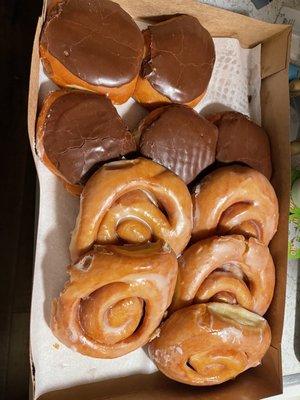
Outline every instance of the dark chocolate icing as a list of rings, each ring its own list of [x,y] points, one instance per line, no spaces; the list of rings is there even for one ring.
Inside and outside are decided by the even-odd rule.
[[[105,96],[98,95],[86,92],[72,91],[59,97],[51,106],[47,114],[43,127],[43,143],[45,152],[49,159],[66,179],[73,184],[83,183],[90,170],[99,163],[124,155],[136,149],[136,144],[133,136],[128,130],[109,99]]]
[[[181,103],[188,103],[204,93],[208,85],[214,65],[215,57],[214,43],[209,33],[199,22],[196,18],[188,15],[180,15],[152,26],[149,26],[146,34],[150,39],[150,53],[143,63],[142,74],[158,92],[169,98],[172,102]]]
[[[144,43],[142,34],[134,21],[118,4],[108,0],[65,0],[53,8],[49,13],[44,26],[41,38],[41,45],[57,59],[72,73],[79,78],[93,85],[109,87],[119,87],[133,80],[139,71],[144,51]]]
[[[202,170],[215,161],[215,155],[217,140],[217,131],[216,127],[192,109],[186,106],[178,105],[171,105],[154,111],[148,115],[139,127],[141,135],[140,142],[140,150],[143,155],[150,158],[154,161],[161,164],[174,172],[182,178],[188,185]]]
[[[218,127],[219,133],[217,148],[216,159],[221,162],[242,162],[264,174],[270,180],[272,169],[269,138],[265,130],[250,120],[244,115],[240,113],[228,111],[216,116],[215,125]]]

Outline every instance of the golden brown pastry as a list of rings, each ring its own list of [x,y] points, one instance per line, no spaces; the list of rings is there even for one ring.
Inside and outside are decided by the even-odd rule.
[[[143,32],[145,41],[146,51],[137,83],[134,94],[134,98],[145,106],[153,108],[158,105],[173,103],[185,104],[193,108],[204,97],[212,72],[215,60],[215,53],[214,44],[211,36],[195,17],[188,15],[178,15],[149,27]]]
[[[71,257],[73,261],[86,252],[95,243],[131,243],[144,242],[157,238],[161,238],[169,244],[176,254],[180,254],[187,244],[190,238],[192,226],[192,204],[190,195],[186,186],[175,174],[158,164],[146,159],[140,158],[138,159],[108,163],[95,173],[88,181],[81,195],[80,210],[72,237],[70,248]]]
[[[227,235],[229,236],[214,237],[199,241],[186,250],[179,259],[179,269],[177,283],[172,305],[173,309],[178,309],[190,304],[218,300],[230,303],[236,303],[249,310],[262,315],[267,311],[273,296],[275,281],[275,273],[274,264],[268,247],[253,238],[246,239],[242,236],[236,235]]]
[[[66,285],[59,298],[53,301],[51,328],[54,334],[62,343],[76,351],[88,356],[102,358],[114,358],[128,353],[144,345],[160,322],[171,301],[175,286],[177,271],[177,261],[175,255],[168,245],[162,241],[143,245],[113,246],[115,245],[97,246],[86,254],[75,264],[69,268],[70,280]]]
[[[85,91],[77,91],[61,90],[50,93],[44,103],[37,122],[36,137],[36,146],[38,154],[43,163],[56,175],[62,179],[67,189],[75,194],[80,193],[84,184],[89,176],[100,163],[121,157],[136,150],[136,145],[134,137],[129,131],[109,99],[105,96]]]
[[[211,236],[215,234],[241,234],[247,237],[255,237],[267,246],[277,230],[278,220],[278,201],[274,189],[266,177],[256,170],[247,167],[239,166],[228,166],[216,170],[204,178],[202,182],[196,188],[195,192],[192,197],[194,209],[194,224],[192,236],[194,241]]]
[[[139,72],[144,52],[144,43],[143,36],[135,22],[118,4],[108,0],[75,0],[63,0],[52,2],[43,27],[40,42],[40,54],[45,70],[50,78],[59,86],[88,90],[107,95],[114,103],[119,104],[126,102],[133,93]]]
[[[160,370],[171,379],[187,384],[197,386],[207,386],[219,384],[234,378],[239,374],[248,369],[257,366],[270,346],[271,338],[270,328],[266,320],[260,316],[246,310],[239,306],[219,303],[209,303],[195,305],[176,311],[163,323],[156,336],[150,343],[148,348],[150,356]]]

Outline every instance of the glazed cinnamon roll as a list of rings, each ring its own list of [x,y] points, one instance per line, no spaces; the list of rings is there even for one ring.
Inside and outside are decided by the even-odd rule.
[[[148,348],[150,356],[160,370],[167,376],[172,379],[189,385],[204,386],[219,384],[235,377],[244,371],[259,364],[270,345],[271,339],[270,327],[265,319],[236,305],[217,303],[195,305],[176,311],[163,323],[156,336],[150,343]]]
[[[81,195],[80,210],[72,237],[70,248],[71,258],[75,260],[89,249],[95,243],[138,243],[160,238],[169,244],[176,254],[180,254],[187,244],[190,238],[192,226],[192,204],[190,195],[186,186],[175,174],[161,166],[147,159],[140,158],[135,160],[114,162],[105,165],[90,178]]]
[[[194,208],[194,224],[192,236],[194,241],[211,236],[215,234],[241,234],[247,237],[255,237],[267,246],[277,230],[278,220],[278,201],[274,190],[272,186],[265,176],[256,170],[246,167],[236,165],[220,168],[205,177],[195,191],[192,197]]]
[[[233,304],[237,303],[245,308],[261,315],[267,311],[273,296],[275,281],[275,267],[269,249],[257,240],[253,238],[246,239],[242,236],[234,235],[219,237],[214,237],[198,242],[185,251],[179,260],[179,270],[177,284],[173,302],[173,309],[177,309],[190,304],[217,300]]]
[[[113,358],[121,356],[130,352],[145,344],[153,332],[158,326],[171,301],[174,290],[177,272],[177,261],[175,255],[168,245],[161,241],[154,243],[139,245],[116,246],[112,245],[98,246],[86,254],[75,264],[69,268],[70,278],[59,298],[53,301],[51,328],[54,334],[62,343],[76,351],[88,356],[102,358]]]

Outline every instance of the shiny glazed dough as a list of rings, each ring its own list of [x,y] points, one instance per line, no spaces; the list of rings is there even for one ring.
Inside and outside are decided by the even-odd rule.
[[[154,243],[139,245],[116,246],[112,245],[102,246],[97,246],[69,268],[70,278],[59,298],[53,301],[51,324],[51,328],[54,334],[62,343],[76,351],[88,356],[102,358],[113,358],[121,356],[130,352],[145,344],[153,332],[158,326],[171,301],[175,285],[177,273],[177,262],[175,254],[165,242],[159,241]]]
[[[172,305],[173,309],[178,309],[190,304],[218,300],[230,303],[237,303],[247,309],[262,315],[267,311],[273,297],[275,281],[275,270],[273,261],[268,247],[253,238],[246,239],[242,236],[236,235],[231,235],[220,237],[213,237],[198,242],[185,251],[179,259],[179,270],[176,288]]]
[[[216,303],[194,305],[178,310],[165,321],[157,332],[157,336],[150,343],[148,347],[150,356],[157,366],[165,375],[174,380],[191,385],[204,386],[219,384],[235,377],[247,369],[258,365],[269,347],[271,339],[271,333],[267,321],[263,318],[236,305]]]
[[[192,235],[194,241],[211,236],[215,234],[242,234],[247,237],[254,237],[258,239],[267,246],[277,230],[278,220],[278,201],[274,190],[272,186],[265,176],[256,170],[246,167],[236,165],[217,169],[206,177],[196,189],[192,197],[194,209],[194,225]]]
[[[161,166],[147,159],[140,158],[135,160],[114,162],[106,164],[89,179],[81,195],[80,210],[72,237],[70,248],[71,257],[74,261],[95,243],[136,243],[145,242],[154,238],[161,238],[169,244],[176,254],[180,254],[187,244],[190,238],[192,227],[192,201],[186,185],[175,174]]]

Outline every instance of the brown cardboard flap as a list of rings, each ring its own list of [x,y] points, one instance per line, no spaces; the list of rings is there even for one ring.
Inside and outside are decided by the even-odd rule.
[[[137,1],[127,0],[116,0],[120,5],[136,19],[140,18],[174,14],[179,13],[187,13],[196,16],[199,20],[210,32],[214,37],[233,37],[238,38],[243,45],[247,47],[252,47],[260,43],[265,41],[271,37],[286,29],[286,25],[275,25],[252,19],[243,15],[207,5],[203,4],[195,0],[174,0],[170,1],[162,0],[141,0]]]
[[[188,386],[174,382],[165,377],[159,372],[152,374],[139,374],[132,376],[109,380],[97,383],[82,385],[62,390],[54,391],[41,396],[38,400],[72,400],[76,399],[89,400],[119,399],[134,400],[152,400],[156,398],[162,400],[197,400],[201,399],[210,400],[256,400],[270,396],[281,392],[281,379],[278,375],[278,369],[277,360],[281,360],[279,356],[280,351],[271,347],[261,366],[248,371],[234,380],[218,386],[202,388]]]
[[[260,43],[262,44],[262,62],[261,69],[262,77],[268,76],[285,68],[288,62],[288,44],[291,27],[286,25],[271,24],[256,20],[243,15],[238,14],[200,3],[196,0],[174,0],[170,1],[160,0],[141,0],[137,1],[127,0],[114,0],[117,2],[136,19],[144,20],[150,24],[161,20],[162,15],[166,16],[178,13],[187,13],[196,16],[199,20],[209,31],[213,37],[230,37],[237,38],[240,42],[242,46],[249,48],[253,47]]]
[[[261,73],[262,79],[280,71],[287,68],[289,63],[289,46],[292,29],[291,26],[286,26],[282,31],[263,42],[262,41],[261,56]]]
[[[275,189],[279,202],[279,225],[277,233],[271,242],[270,249],[274,260],[276,271],[276,281],[275,292],[271,306],[266,315],[272,330],[272,344],[277,347],[281,341],[284,316],[285,294],[287,269],[288,221],[290,190],[290,172],[291,168],[290,161],[289,128],[289,106],[288,73],[286,69],[282,71],[267,78],[262,81],[261,94],[262,124],[268,133],[271,141],[271,145],[273,169],[272,183]]]

